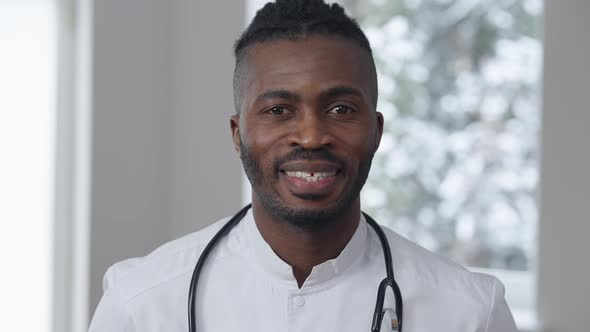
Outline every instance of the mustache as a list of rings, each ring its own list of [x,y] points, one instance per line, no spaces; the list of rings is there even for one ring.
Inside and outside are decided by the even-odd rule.
[[[326,149],[313,149],[313,150],[297,147],[287,154],[277,159],[274,163],[275,169],[279,169],[281,165],[288,162],[304,160],[306,161],[315,160],[327,161],[338,165],[339,168],[344,168],[345,161],[337,157]]]

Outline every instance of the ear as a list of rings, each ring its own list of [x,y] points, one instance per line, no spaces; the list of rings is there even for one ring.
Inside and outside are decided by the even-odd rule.
[[[376,114],[377,126],[375,136],[376,134],[375,147],[375,152],[376,152],[380,144],[381,139],[383,134],[384,123],[384,119],[382,113],[380,112],[376,112]]]
[[[230,118],[230,126],[234,148],[238,154],[242,151],[240,151],[241,141],[239,127],[239,123],[240,119],[239,115],[235,114],[237,115],[232,115]]]

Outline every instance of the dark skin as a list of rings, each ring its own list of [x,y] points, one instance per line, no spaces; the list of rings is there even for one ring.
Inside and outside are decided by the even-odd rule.
[[[376,110],[376,79],[371,60],[366,50],[352,42],[338,37],[320,36],[310,36],[295,40],[280,40],[255,44],[248,47],[244,60],[238,114],[231,117],[230,123],[234,145],[239,154],[244,146],[250,157],[260,165],[260,179],[253,183],[252,206],[255,222],[262,236],[280,258],[290,265],[300,288],[316,265],[337,257],[352,237],[360,219],[360,199],[357,192],[348,195],[364,182],[372,156],[379,144],[383,129],[383,116]],[[300,227],[273,212],[263,200],[270,197],[284,207],[313,214],[325,211],[338,211],[338,220],[324,220],[326,227]],[[327,160],[296,160],[276,165],[280,159],[297,148],[312,151],[327,150],[338,162]],[[290,172],[323,173],[330,174],[323,182],[309,183],[293,177]],[[353,197],[349,203],[345,197]]]

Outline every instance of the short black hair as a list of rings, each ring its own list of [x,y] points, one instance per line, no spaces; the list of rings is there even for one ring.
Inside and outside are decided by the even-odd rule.
[[[278,40],[295,40],[312,35],[320,35],[345,38],[366,50],[372,60],[372,51],[369,41],[357,23],[345,13],[344,8],[337,4],[328,4],[321,0],[276,0],[265,5],[258,11],[252,21],[234,45],[234,53],[236,60],[236,65],[234,73],[234,99],[236,110],[239,114],[240,74],[239,69],[241,61],[248,46],[258,43],[268,42]]]
[[[319,34],[331,36],[340,36],[355,42],[370,53],[372,52],[369,41],[356,22],[346,14],[344,8],[337,4],[328,4],[321,0],[276,0],[276,2],[269,2],[257,12],[251,23],[236,42],[234,48],[235,57],[239,58],[241,51],[251,44],[281,39],[297,39],[312,34]]]

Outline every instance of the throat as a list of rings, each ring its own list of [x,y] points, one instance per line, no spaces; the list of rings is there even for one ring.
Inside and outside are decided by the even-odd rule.
[[[293,266],[293,274],[297,282],[299,288],[301,289],[304,283],[307,279],[311,273],[313,267],[311,268],[303,269],[305,268],[300,268]]]

